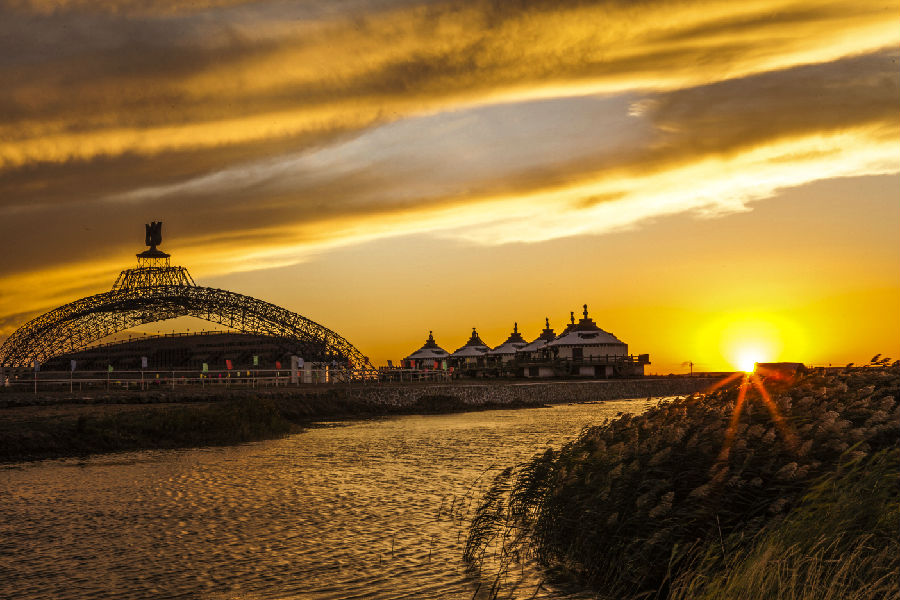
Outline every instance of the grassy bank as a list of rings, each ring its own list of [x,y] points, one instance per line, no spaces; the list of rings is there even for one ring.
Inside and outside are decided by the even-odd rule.
[[[299,431],[318,421],[360,419],[407,414],[434,414],[503,408],[526,408],[544,406],[540,401],[469,404],[457,397],[435,394],[422,396],[408,404],[365,402],[335,392],[300,395],[287,393],[263,395],[246,392],[217,399],[213,397],[181,397],[179,402],[63,404],[2,409],[0,413],[0,463],[147,449],[163,449],[226,445],[273,438]]]
[[[0,426],[0,460],[7,462],[132,450],[226,445],[274,437],[288,433],[295,427],[272,402],[252,397],[192,405],[162,405],[125,410],[108,407],[87,407],[81,411],[71,411],[65,414],[36,414],[13,420],[5,419]]]
[[[885,578],[886,568],[896,570],[899,454],[894,450],[900,440],[900,367],[875,366],[834,375],[811,374],[789,384],[766,381],[770,402],[757,388],[734,385],[710,394],[664,404],[638,417],[625,416],[589,430],[559,451],[547,450],[528,463],[500,474],[472,522],[465,556],[476,569],[498,542],[505,546],[503,556],[525,551],[558,572],[568,573],[611,598],[764,598],[887,597],[898,594],[896,577]]]

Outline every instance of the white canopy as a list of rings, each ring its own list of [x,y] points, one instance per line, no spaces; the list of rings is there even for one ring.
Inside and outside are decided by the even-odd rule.
[[[473,327],[472,334],[470,338],[465,345],[458,349],[450,355],[453,358],[460,358],[477,357],[485,355],[490,349],[480,338],[477,333],[476,328]]]
[[[518,349],[528,344],[518,331],[517,326],[515,322],[513,331],[504,343],[489,351],[488,354],[493,355],[514,355]]]
[[[429,336],[424,345],[418,350],[407,356],[404,360],[439,360],[447,358],[449,354],[448,352],[438,346],[434,340],[432,332],[430,330]]]

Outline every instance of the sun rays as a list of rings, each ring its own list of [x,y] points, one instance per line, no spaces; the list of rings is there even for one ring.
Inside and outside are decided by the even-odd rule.
[[[748,393],[755,391],[768,412],[773,423],[778,432],[782,437],[786,446],[793,452],[796,448],[796,435],[790,424],[783,416],[777,404],[771,397],[764,384],[764,377],[771,376],[777,379],[777,373],[761,369],[751,372],[736,372],[711,386],[706,393],[712,392],[740,378],[737,397],[728,427],[726,431],[722,449],[718,457],[720,463],[728,460],[736,436],[738,432],[741,415],[748,400]]]

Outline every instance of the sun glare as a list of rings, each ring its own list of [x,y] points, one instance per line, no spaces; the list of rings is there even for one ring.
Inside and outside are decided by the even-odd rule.
[[[749,348],[740,350],[735,360],[735,365],[738,369],[749,373],[754,371],[755,364],[758,362],[767,362],[760,351],[756,349]]]
[[[783,355],[787,341],[793,353],[798,351],[800,338],[786,323],[775,322],[773,318],[761,315],[731,315],[729,319],[719,323],[716,334],[722,359],[734,369],[750,373],[754,370],[755,363],[777,361]]]

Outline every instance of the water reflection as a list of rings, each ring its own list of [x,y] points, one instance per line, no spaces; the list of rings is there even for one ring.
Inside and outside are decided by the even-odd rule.
[[[227,448],[149,452],[11,466],[0,471],[0,598],[133,598],[286,599],[405,598],[466,599],[488,596],[494,577],[469,575],[461,561],[467,515],[481,490],[500,469],[574,437],[584,425],[595,424],[622,411],[639,412],[650,406],[643,399],[514,411],[491,411],[452,415],[412,416],[318,428],[284,439]],[[536,568],[518,565],[500,597],[573,598],[545,583]]]

